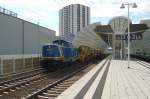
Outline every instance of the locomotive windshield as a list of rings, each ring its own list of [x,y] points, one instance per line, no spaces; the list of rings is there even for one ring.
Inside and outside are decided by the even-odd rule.
[[[56,44],[66,47],[72,47],[72,43],[68,42],[64,40],[56,40],[52,42],[55,44]]]
[[[45,45],[44,47],[43,45],[43,49],[42,53],[43,51],[43,56],[46,57],[56,57],[60,56],[60,54],[59,47],[56,45]]]

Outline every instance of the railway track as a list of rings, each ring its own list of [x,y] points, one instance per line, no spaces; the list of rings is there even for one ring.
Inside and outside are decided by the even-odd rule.
[[[32,70],[32,74],[31,72],[28,72],[29,74],[24,73],[26,74],[22,73],[21,75],[18,75],[18,77],[17,77],[13,79],[2,81],[0,83],[0,87],[1,85],[0,89],[0,91],[3,85],[5,88],[5,84],[6,86],[10,84],[10,83],[14,83],[18,81],[24,80],[31,77],[35,76],[39,74],[44,73],[44,70],[41,68],[38,69]],[[26,76],[23,76],[24,75]],[[16,75],[16,76],[17,76],[17,75]]]
[[[42,89],[24,98],[25,99],[53,99],[57,97],[59,95],[69,87],[75,82],[79,79],[86,73],[90,70],[92,70],[90,69],[96,65],[92,66],[92,65],[91,63],[88,67],[87,65],[73,72],[68,75],[67,75],[56,81],[51,84],[48,85]]]
[[[34,69],[33,69],[29,71],[19,73],[15,74],[10,74],[4,77],[0,78],[0,86],[2,84],[10,81],[10,82],[14,80],[14,81],[17,80],[30,77],[36,75],[45,71],[43,68],[39,67]]]
[[[36,92],[42,88],[44,88],[48,86],[50,84],[52,84],[57,81],[61,79],[60,78],[67,76],[65,75],[70,75],[70,73],[74,71],[80,69],[78,68],[84,66],[82,65],[80,66],[74,66],[56,71],[56,72],[49,73],[45,73],[39,74],[33,76],[27,77],[22,78],[24,79],[19,78],[19,79],[12,80],[1,83],[0,84],[0,99],[23,99],[21,98],[26,97],[30,94],[34,94],[32,93]]]
[[[137,59],[136,62],[141,65],[149,69],[150,69],[150,63],[143,61]]]
[[[35,83],[43,80],[46,79],[46,75],[42,74],[42,72],[38,72],[27,76],[20,77],[12,80],[10,80],[3,82],[0,83],[0,99],[1,97],[6,95],[6,96],[12,92],[19,90],[22,88],[24,88],[28,86],[29,85],[31,85]],[[10,97],[8,98],[8,96],[6,99],[12,99]]]
[[[150,57],[145,55],[137,55],[131,54],[131,57],[144,61],[150,63]]]
[[[50,86],[52,87],[50,88],[49,88],[38,95],[37,96],[33,96],[33,97],[37,97],[39,99],[46,99],[44,98],[49,99],[53,99],[57,97],[59,95],[69,87],[76,81],[81,77],[79,76],[77,77],[73,77],[69,79],[63,81],[57,82],[56,82]],[[32,99],[29,97],[31,96],[24,98],[26,99]]]

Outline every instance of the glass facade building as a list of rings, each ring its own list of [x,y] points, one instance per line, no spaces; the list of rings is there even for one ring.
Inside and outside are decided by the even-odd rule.
[[[84,27],[88,25],[89,25],[90,21],[90,8],[86,6],[78,4],[73,4],[66,6],[61,9],[60,8],[59,15],[59,32],[60,36],[62,36],[66,38],[67,40],[72,41],[76,34],[78,32]]]

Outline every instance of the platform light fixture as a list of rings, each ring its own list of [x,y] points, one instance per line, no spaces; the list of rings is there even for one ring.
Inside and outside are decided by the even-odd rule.
[[[137,8],[137,7],[136,3],[132,3],[124,2],[126,3],[122,3],[120,9],[124,9],[126,4],[128,8],[128,68],[130,68],[130,62],[129,64],[130,60],[130,18],[129,14],[130,16],[129,10],[130,6],[133,8]]]

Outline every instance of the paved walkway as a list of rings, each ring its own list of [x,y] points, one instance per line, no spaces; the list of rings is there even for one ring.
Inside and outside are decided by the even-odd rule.
[[[146,67],[140,64],[135,61],[130,61],[130,67],[128,70],[127,65],[127,61],[117,60],[111,60],[110,66],[103,66],[103,68],[99,73],[97,77],[89,87],[87,91],[83,91],[79,90],[83,87],[80,86],[83,86],[82,81],[85,85],[85,80],[92,74],[88,75],[88,74],[82,78],[64,92],[59,96],[58,97],[57,99],[68,99],[69,96],[69,99],[77,99],[77,96],[74,95],[77,93],[81,93],[80,98],[78,99],[150,99],[150,68],[146,68],[149,67],[150,67],[150,64],[146,64]],[[102,67],[100,64],[98,66]],[[84,92],[84,96],[83,93],[80,92]],[[107,72],[108,70],[108,74]],[[83,78],[83,82],[82,80]]]
[[[103,91],[102,95],[102,99],[150,99],[150,69],[147,68],[143,66],[135,61],[131,61],[130,64],[130,69],[127,68],[127,61],[116,60],[112,60],[111,62],[109,71],[107,77],[105,85]]]

